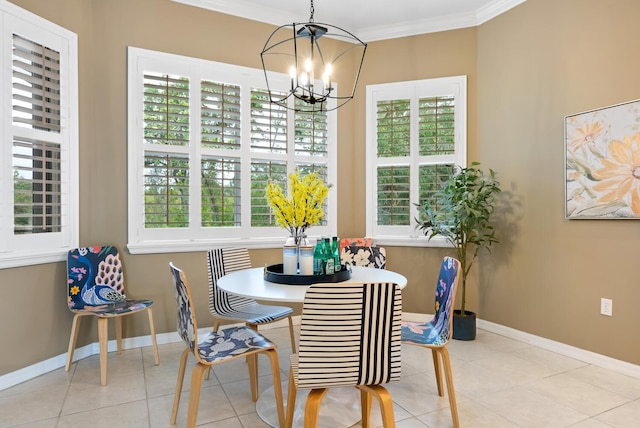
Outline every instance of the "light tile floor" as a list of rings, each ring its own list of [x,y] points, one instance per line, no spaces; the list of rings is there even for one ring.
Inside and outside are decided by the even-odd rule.
[[[453,341],[449,344],[461,426],[466,428],[503,427],[551,428],[556,427],[595,428],[640,428],[640,380],[625,376],[479,329],[476,340],[468,342]],[[99,427],[112,428],[168,427],[179,358],[184,345],[176,343],[160,345],[161,364],[154,367],[152,349],[144,348],[109,354],[109,384],[101,388],[99,380],[99,361],[97,355],[76,362],[68,374],[62,368],[0,392],[0,427],[69,428]],[[401,381],[387,385],[394,400],[394,410],[398,428],[452,427],[447,398],[437,396],[431,354],[427,349],[404,345],[403,350],[403,372]],[[243,359],[215,366],[213,377],[203,383],[198,419],[199,426],[209,428],[267,427],[257,415],[250,396],[246,365]],[[287,327],[261,330],[265,335],[278,343],[282,378],[287,379],[290,347]],[[190,375],[188,370],[176,427],[185,427]],[[260,356],[260,387],[263,391],[270,383],[268,360]],[[374,420],[381,421],[374,406]]]

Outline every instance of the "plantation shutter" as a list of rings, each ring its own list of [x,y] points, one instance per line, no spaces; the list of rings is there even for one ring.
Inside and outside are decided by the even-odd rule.
[[[455,151],[455,99],[453,95],[424,98],[419,99],[419,154],[422,160],[419,170],[419,185],[420,191],[419,200],[421,204],[428,203],[435,208],[437,201],[437,194],[443,182],[454,173],[454,166],[450,159]]]
[[[203,153],[200,164],[201,178],[201,217],[200,222],[202,227],[236,227],[241,226],[241,162],[240,158],[241,140],[241,89],[239,85],[203,80],[201,84],[201,138]]]
[[[12,35],[12,122],[16,130],[13,140],[12,158],[13,174],[13,225],[14,235],[60,232],[62,228],[62,191],[61,146],[58,141],[61,128],[60,52],[16,34]],[[28,128],[40,133],[43,139],[26,138],[18,135],[21,128]],[[52,141],[45,141],[52,134]]]
[[[274,104],[269,101],[269,95],[267,89],[251,89],[251,148],[252,152],[278,153],[286,153],[287,149],[287,111],[284,107]]]
[[[155,144],[189,146],[189,82],[187,78],[175,76],[151,73],[145,73],[144,78],[144,138],[146,143]]]
[[[241,123],[240,112],[240,87],[236,85],[231,85],[222,83],[203,80],[201,83],[201,99],[202,103],[201,112],[201,124],[202,146],[208,148],[225,148],[231,150],[240,150],[241,136],[240,127]]]
[[[188,155],[187,151],[190,143],[190,101],[189,94],[190,84],[188,78],[175,75],[148,72],[144,73],[144,140],[146,144],[144,156],[144,220],[145,228],[189,228],[189,180],[190,176]],[[162,151],[169,146],[177,148],[171,151]]]
[[[276,224],[266,197],[266,188],[269,181],[274,181],[287,188],[289,175],[297,168],[322,171],[328,182],[336,185],[335,158],[332,153],[336,132],[336,114],[334,110],[296,118],[293,111],[271,103],[265,85],[263,70],[128,47],[128,108],[131,118],[128,122],[129,153],[128,172],[128,249],[134,253],[165,251],[169,242],[183,249],[197,249],[212,245],[245,242],[260,246],[279,244],[282,231]],[[280,81],[279,87],[286,91],[291,80],[286,74],[274,73]],[[333,233],[334,224],[326,223],[313,230],[320,234]],[[335,199],[333,191],[328,198],[327,210],[335,211]]]
[[[14,234],[28,234],[52,232],[60,232],[62,228],[62,219],[61,149],[59,144],[31,140],[14,137],[13,146],[14,207]]]
[[[296,111],[294,115],[294,125],[295,123],[294,135],[295,155],[323,156],[327,156],[328,132],[327,111],[312,112],[302,111],[298,112]],[[302,101],[296,100],[299,104]]]
[[[282,187],[283,191],[288,188],[287,169],[287,165],[286,161],[276,161],[260,160],[256,159],[251,161],[251,226],[271,226],[275,225],[275,218],[272,214],[266,198],[266,188],[267,184],[270,180]]]
[[[411,145],[411,132],[410,99],[383,100],[377,103],[377,158],[402,158],[399,162],[405,165],[393,165],[389,166],[383,165],[377,167],[377,217],[379,225],[408,225],[410,218],[410,170],[408,165]]]
[[[367,88],[368,106],[367,113],[368,137],[373,143],[367,147],[368,181],[368,206],[372,215],[367,217],[367,232],[373,236],[415,236],[414,220],[418,215],[419,206],[426,204],[434,205],[442,182],[453,174],[455,162],[466,159],[464,144],[466,140],[465,116],[466,102],[466,80],[464,76],[447,78],[431,79],[390,84],[371,85]]]
[[[204,156],[201,162],[201,199],[202,211],[201,226],[206,227],[236,227],[241,225],[241,180],[240,167],[241,163],[239,158],[208,157]]]
[[[53,132],[60,132],[60,53],[35,42],[14,34],[13,39],[13,121],[14,125],[25,126],[35,129]]]

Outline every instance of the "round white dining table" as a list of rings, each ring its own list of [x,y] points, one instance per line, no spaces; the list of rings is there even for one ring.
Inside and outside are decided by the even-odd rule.
[[[267,301],[280,302],[292,302],[299,303],[303,302],[308,285],[293,285],[271,282],[264,279],[264,268],[251,268],[234,272],[219,278],[217,283],[219,288],[231,294]],[[320,407],[318,423],[318,428],[350,427],[359,421],[361,417],[360,406],[360,394],[356,388],[331,388],[325,396]],[[402,289],[407,285],[407,278],[391,270],[352,266],[351,279],[340,283],[355,282],[394,282]],[[278,422],[273,386],[261,393],[256,405],[256,412],[263,421],[273,427],[278,427]],[[304,413],[304,404],[309,390],[299,390],[296,399],[296,406],[292,427],[303,427]],[[287,400],[287,383],[283,382],[283,390],[285,409]]]
[[[271,282],[264,279],[264,268],[250,268],[231,273],[219,278],[217,283],[219,288],[231,294],[267,301],[282,302],[303,302],[308,285],[293,285]],[[389,270],[364,267],[358,267],[352,266],[351,278],[345,282],[396,282],[401,289],[407,285],[407,279],[403,275]]]

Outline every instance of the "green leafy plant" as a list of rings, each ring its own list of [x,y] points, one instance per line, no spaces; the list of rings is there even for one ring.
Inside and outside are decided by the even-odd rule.
[[[483,249],[490,251],[491,244],[500,242],[496,239],[494,227],[490,224],[490,220],[495,208],[497,194],[501,192],[500,184],[495,177],[495,173],[491,168],[487,174],[479,168],[480,162],[472,162],[469,167],[460,169],[445,181],[435,199],[435,203],[420,205],[420,216],[416,219],[419,228],[430,239],[436,236],[444,236],[456,249],[456,257],[461,263],[462,287],[461,316],[466,315],[466,282],[468,274],[479,253]]]

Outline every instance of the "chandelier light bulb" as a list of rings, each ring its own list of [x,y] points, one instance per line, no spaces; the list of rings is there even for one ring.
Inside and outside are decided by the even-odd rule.
[[[306,71],[300,74],[300,85],[304,87],[308,86],[309,84],[309,77]]]
[[[336,109],[353,99],[362,66],[367,45],[350,32],[339,27],[325,23],[319,24],[314,21],[314,13],[313,0],[311,0],[310,17],[308,22],[282,25],[274,30],[267,40],[260,54],[270,102],[291,110],[302,112],[327,111]],[[271,77],[270,72],[281,69],[283,58],[289,65],[290,89],[284,93],[278,76]],[[340,70],[340,79],[336,80],[333,74],[333,66]],[[338,93],[337,87],[344,88]]]

